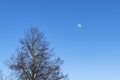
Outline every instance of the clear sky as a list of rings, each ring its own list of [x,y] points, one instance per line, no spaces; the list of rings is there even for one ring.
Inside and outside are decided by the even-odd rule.
[[[0,68],[4,73],[8,74],[9,70],[7,68],[4,64],[7,59],[13,54],[14,54],[16,49],[19,44],[19,39],[23,37],[24,35],[24,31],[28,29],[28,28],[32,26],[36,26],[38,27],[40,31],[44,32],[46,37],[49,42],[50,40],[50,47],[55,49],[56,56],[60,56],[64,61],[64,65],[62,65],[62,69],[64,73],[68,73],[70,80],[120,80],[120,1],[118,0],[0,0]],[[81,24],[82,26],[81,28],[77,28],[77,24]]]

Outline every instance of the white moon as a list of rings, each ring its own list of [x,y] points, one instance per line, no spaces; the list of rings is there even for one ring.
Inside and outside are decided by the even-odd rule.
[[[78,24],[77,27],[80,28],[83,26],[80,24]]]

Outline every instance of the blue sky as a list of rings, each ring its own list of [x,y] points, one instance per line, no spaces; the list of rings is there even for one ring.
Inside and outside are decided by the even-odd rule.
[[[32,26],[36,26],[38,27],[40,31],[44,32],[46,37],[49,42],[50,40],[50,47],[55,49],[56,56],[60,56],[64,61],[64,65],[62,65],[62,69],[64,73],[68,73],[70,80],[120,80],[120,21],[120,1],[118,0],[0,0],[0,49],[1,47],[0,54],[1,59],[0,64],[0,68],[6,75],[10,72],[4,64],[7,59],[13,54],[14,54],[16,49],[19,44],[19,39],[23,37],[24,37],[24,31],[31,27]],[[77,24],[81,23],[82,27],[81,28],[77,28]]]

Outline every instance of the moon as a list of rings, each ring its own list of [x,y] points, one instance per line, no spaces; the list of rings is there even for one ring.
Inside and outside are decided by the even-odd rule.
[[[83,26],[81,24],[77,24],[77,27],[80,28]]]

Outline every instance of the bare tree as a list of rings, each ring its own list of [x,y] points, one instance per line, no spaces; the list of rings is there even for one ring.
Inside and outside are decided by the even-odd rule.
[[[25,32],[25,36],[24,38],[20,40],[20,44],[21,44],[19,48],[17,48],[16,55],[11,57],[9,64],[8,63],[9,68],[13,70],[18,76],[20,80],[64,80],[68,77],[65,75],[64,76],[61,70],[61,67],[60,67],[63,62],[60,58],[55,58],[53,51],[53,49],[49,49],[48,46],[49,45],[47,41],[45,40],[44,35],[42,32],[39,32],[38,28],[30,28],[29,30]]]

